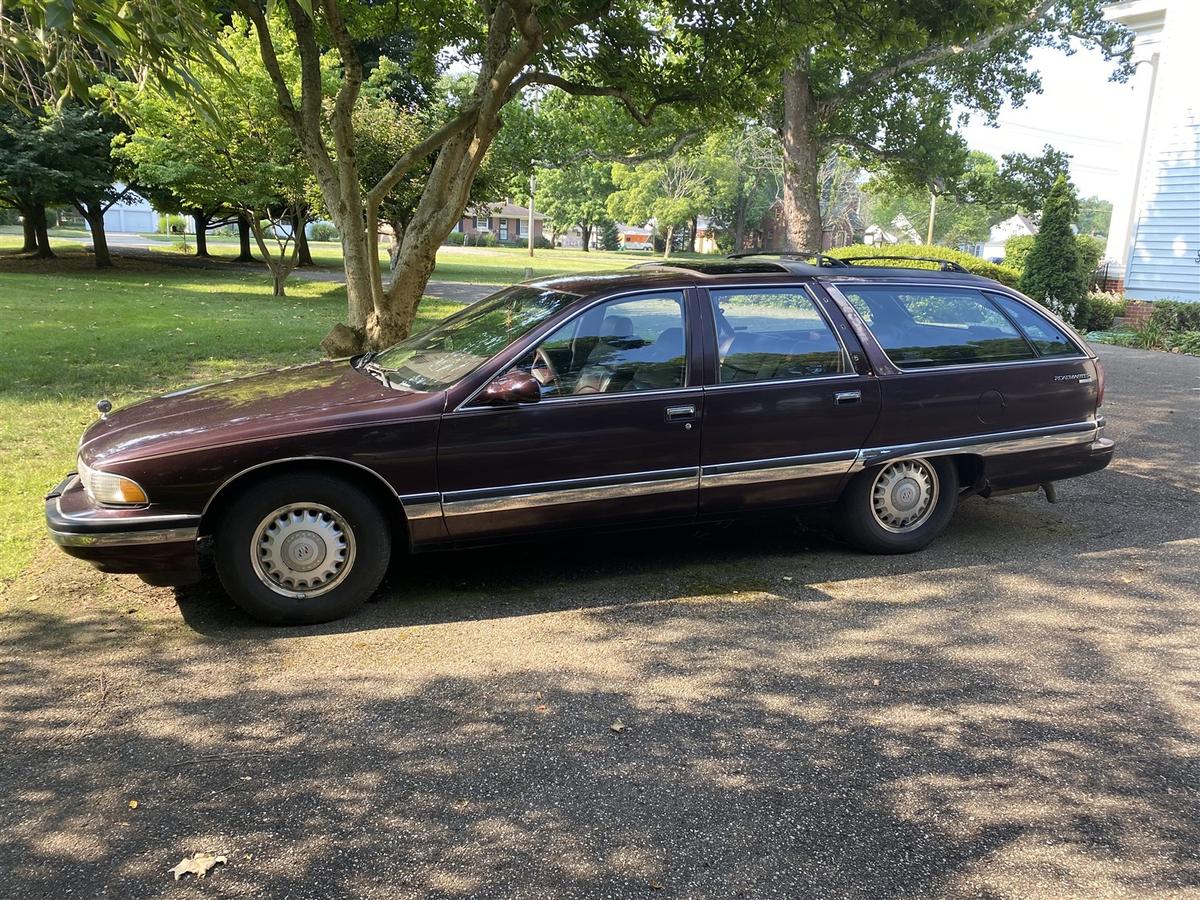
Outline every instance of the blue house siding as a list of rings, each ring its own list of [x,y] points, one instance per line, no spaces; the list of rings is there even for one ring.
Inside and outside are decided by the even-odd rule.
[[[1193,118],[1173,128],[1173,141],[1160,149],[1152,163],[1156,176],[1147,182],[1148,194],[1137,224],[1130,259],[1125,278],[1126,297],[1143,300],[1170,299],[1200,302],[1200,123]]]

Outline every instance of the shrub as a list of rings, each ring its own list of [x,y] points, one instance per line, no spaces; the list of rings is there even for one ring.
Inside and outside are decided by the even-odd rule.
[[[1038,234],[1026,259],[1019,285],[1020,289],[1031,298],[1054,308],[1062,315],[1065,309],[1077,307],[1085,299],[1087,279],[1081,275],[1079,245],[1071,226],[1077,215],[1078,205],[1073,189],[1065,176],[1059,175],[1046,200]]]
[[[1167,347],[1172,351],[1189,355],[1200,356],[1200,331],[1184,331],[1167,335]]]
[[[1029,252],[1033,249],[1034,235],[1017,235],[1005,240],[1005,248],[1004,265],[1018,271],[1023,272]]]
[[[477,246],[486,247],[496,247],[499,243],[497,238],[492,232],[480,232],[473,243]]]
[[[443,242],[444,245],[457,246],[463,246],[466,236],[463,232],[451,231],[447,236]]]
[[[337,241],[339,237],[338,231],[332,223],[326,222],[312,222],[308,228],[308,236],[310,240],[317,241]]]
[[[538,249],[552,249],[554,246],[550,240],[543,236],[536,236],[534,239],[534,247]]]
[[[1159,326],[1151,322],[1141,326],[1135,327],[1132,332],[1134,346],[1144,349],[1159,349],[1164,347],[1166,343],[1167,333]]]
[[[894,257],[914,256],[935,258],[957,263],[969,272],[998,281],[1010,287],[1016,287],[1020,273],[1005,266],[997,265],[958,250],[932,245],[902,244],[875,246],[858,244],[829,250],[825,255],[842,259],[852,259],[871,256]],[[898,260],[893,265],[906,268],[931,269],[936,265],[927,262]]]
[[[1084,299],[1077,307],[1075,316],[1071,323],[1080,332],[1103,331],[1110,329],[1115,318],[1124,314],[1125,308],[1124,298],[1119,293],[1113,292],[1093,291],[1088,293]]]
[[[182,215],[169,214],[159,216],[158,231],[165,234],[181,234],[185,233],[186,221]]]
[[[1106,249],[1106,242],[1099,238],[1089,235],[1080,234],[1076,236],[1076,244],[1078,256],[1078,270],[1086,289],[1090,290],[1095,287],[1095,277]]]
[[[1189,332],[1200,331],[1200,303],[1191,303],[1167,300],[1160,300],[1155,302],[1150,318],[1150,322],[1167,331],[1180,332]]]

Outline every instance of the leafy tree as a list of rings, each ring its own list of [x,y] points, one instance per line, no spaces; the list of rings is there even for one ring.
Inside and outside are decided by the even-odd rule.
[[[1091,196],[1080,200],[1080,210],[1079,217],[1076,223],[1080,233],[1106,239],[1110,228],[1113,208],[1112,203],[1096,196]]]
[[[16,209],[23,218],[25,237],[23,251],[44,258],[54,257],[47,233],[46,205],[65,191],[65,185],[56,164],[62,152],[48,141],[56,132],[46,124],[50,117],[45,111],[25,112],[13,106],[0,107],[0,204]]]
[[[299,154],[296,140],[277,112],[273,83],[259,60],[256,36],[245,19],[236,16],[220,34],[220,52],[240,72],[236,82],[204,69],[197,74],[198,85],[207,99],[208,109],[203,111],[179,102],[155,85],[139,91],[129,84],[118,88],[116,96],[125,115],[136,127],[118,152],[136,166],[139,180],[171,191],[189,209],[211,210],[233,207],[245,218],[273,278],[275,295],[284,295],[286,278],[298,262],[298,246],[309,174]],[[298,57],[284,45],[276,63],[294,79],[298,79]]]
[[[474,180],[501,128],[505,108],[525,92],[556,88],[573,94],[610,97],[639,123],[652,123],[668,104],[700,104],[721,115],[746,106],[774,73],[774,58],[763,49],[770,40],[769,6],[745,0],[721,0],[697,5],[686,0],[563,0],[546,5],[510,0],[480,5],[449,0],[435,9],[406,0],[385,4],[356,0],[283,0],[277,20],[269,17],[266,0],[235,0],[235,8],[253,22],[263,63],[275,90],[276,104],[320,190],[325,208],[339,229],[347,275],[348,325],[336,329],[324,345],[330,352],[389,344],[409,332],[440,244],[466,209]],[[401,32],[410,40],[412,69],[435,70],[437,60],[452,53],[475,69],[470,97],[443,119],[429,123],[421,140],[396,160],[383,178],[363,193],[357,163],[358,132],[352,117],[367,74],[360,47]],[[400,244],[394,276],[385,291],[377,253],[381,206],[399,182],[429,158],[433,163]],[[300,62],[298,82],[283,71],[281,47],[295,41]],[[80,0],[102,23],[112,19],[95,0]],[[336,64],[322,72],[322,57],[328,48]],[[147,56],[145,46],[129,50],[136,59]],[[27,0],[45,10],[53,0]],[[68,27],[82,27],[74,16]]]
[[[817,247],[821,238],[819,167],[831,148],[842,147],[866,168],[885,169],[916,188],[955,177],[966,164],[966,145],[949,129],[955,112],[977,111],[993,121],[1005,102],[1016,102],[1040,88],[1040,77],[1031,64],[1030,52],[1037,46],[1053,46],[1071,53],[1072,39],[1100,49],[1124,71],[1129,59],[1130,34],[1103,18],[1103,0],[965,0],[951,5],[893,0],[845,0],[836,4],[793,6],[786,11],[791,27],[780,29],[781,39],[795,41],[793,59],[782,79],[782,132],[785,155],[784,188],[788,238],[794,247]]]
[[[1065,176],[1059,176],[1046,199],[1038,232],[1026,260],[1020,283],[1020,289],[1034,299],[1045,303],[1068,319],[1072,319],[1075,308],[1085,297],[1086,283],[1079,267],[1079,252],[1072,226],[1078,214],[1078,204],[1073,187]]]
[[[609,220],[607,199],[615,190],[611,175],[612,165],[585,158],[563,168],[539,170],[537,199],[541,210],[557,230],[580,227],[584,251],[590,250],[593,229]]]
[[[601,249],[608,251],[615,251],[620,249],[620,235],[615,223],[608,221],[601,225],[600,240]]]
[[[635,224],[653,220],[665,236],[665,257],[670,255],[676,230],[728,200],[735,189],[736,176],[732,160],[722,149],[721,134],[713,135],[698,148],[675,154],[665,160],[647,162],[634,166],[618,163],[612,166],[612,179],[616,190],[607,200],[608,213],[615,219]]]
[[[754,123],[747,123],[739,127],[727,130],[722,139],[735,174],[733,189],[726,200],[717,204],[713,212],[713,221],[721,236],[719,242],[729,249],[740,250],[746,247],[749,235],[781,196],[782,174],[782,150],[776,134],[766,126]],[[839,196],[841,192],[836,190],[832,196]]]

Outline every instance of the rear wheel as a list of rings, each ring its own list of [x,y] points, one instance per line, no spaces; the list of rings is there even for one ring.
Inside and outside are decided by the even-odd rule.
[[[360,607],[378,587],[387,569],[392,540],[386,518],[373,501],[354,485],[330,476],[307,474],[276,476],[254,487],[232,504],[216,528],[214,558],[220,581],[233,600],[251,616],[273,624],[313,624],[342,618]]]
[[[839,522],[841,535],[852,544],[870,552],[883,553],[906,553],[924,548],[947,526],[955,510],[958,492],[957,470],[952,460],[943,457],[899,460],[866,470],[852,481],[840,501]]]

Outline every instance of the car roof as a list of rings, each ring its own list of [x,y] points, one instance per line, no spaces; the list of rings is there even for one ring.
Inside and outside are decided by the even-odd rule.
[[[817,279],[836,282],[861,282],[884,281],[895,283],[934,282],[939,284],[997,288],[1000,283],[988,278],[963,271],[881,265],[847,265],[829,264],[823,256],[815,264],[799,258],[773,255],[739,256],[706,260],[682,259],[638,263],[625,270],[543,277],[525,283],[541,288],[585,295],[591,295],[612,290],[631,290],[687,284],[703,284],[715,287],[724,282],[744,283],[747,278],[767,284],[773,282]]]

